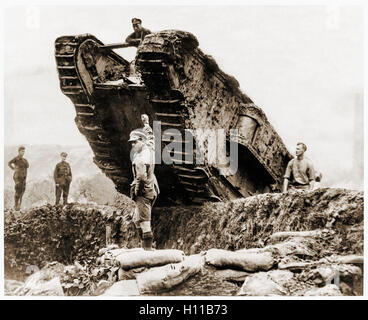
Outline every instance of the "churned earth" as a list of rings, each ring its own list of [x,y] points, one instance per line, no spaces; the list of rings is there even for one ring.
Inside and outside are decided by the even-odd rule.
[[[271,193],[220,203],[207,203],[200,207],[154,208],[152,222],[155,240],[156,256],[165,252],[169,256],[156,265],[150,260],[145,260],[144,252],[127,250],[140,246],[130,215],[134,204],[122,196],[117,199],[114,206],[104,206],[76,203],[61,207],[47,205],[18,214],[9,211],[5,213],[5,228],[4,236],[6,293],[16,295],[48,294],[59,295],[141,295],[252,296],[297,295],[301,296],[332,295],[363,295],[363,215],[364,199],[363,192],[341,189],[324,188],[311,191],[298,191],[285,194]],[[145,263],[129,267],[125,263],[134,256]],[[29,266],[45,268],[26,279]],[[111,245],[106,249],[106,225],[110,231],[107,241]],[[174,255],[175,259],[170,261],[170,255]],[[47,286],[42,288],[41,282]]]

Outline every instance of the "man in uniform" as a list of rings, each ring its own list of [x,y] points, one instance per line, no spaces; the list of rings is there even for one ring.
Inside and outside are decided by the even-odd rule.
[[[129,141],[132,145],[132,167],[134,179],[131,185],[131,198],[135,201],[136,205],[133,215],[133,221],[136,227],[142,243],[142,247],[146,250],[152,250],[153,234],[151,228],[151,211],[159,192],[157,180],[154,174],[154,160],[151,155],[152,155],[150,146],[146,144],[148,137],[142,129],[136,129],[131,132]]]
[[[289,184],[292,189],[297,189],[312,190],[314,186],[315,177],[315,173],[312,162],[307,158],[305,158],[304,154],[307,149],[306,145],[304,143],[298,142],[296,146],[296,158],[290,160],[287,166],[286,171],[284,177],[283,192],[287,192]]]
[[[141,43],[146,35],[150,34],[152,32],[151,31],[142,27],[142,22],[141,20],[137,18],[133,18],[132,21],[134,32],[129,35],[126,39],[125,42],[133,46],[138,47]]]
[[[18,156],[17,156],[8,162],[8,166],[15,171],[13,177],[15,184],[15,190],[14,203],[15,201],[14,210],[19,211],[21,206],[22,198],[26,188],[26,184],[27,170],[29,167],[28,161],[24,157],[25,149],[24,145],[18,148]]]
[[[56,197],[56,200],[55,205],[58,205],[60,200],[61,195],[63,195],[63,204],[66,205],[69,191],[70,184],[72,180],[72,174],[70,166],[68,162],[66,162],[67,153],[63,152],[60,154],[61,158],[61,162],[59,162],[56,166],[54,170],[54,178],[56,189],[55,193]]]

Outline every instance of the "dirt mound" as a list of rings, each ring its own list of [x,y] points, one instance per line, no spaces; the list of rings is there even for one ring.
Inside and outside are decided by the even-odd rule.
[[[267,194],[221,203],[206,203],[203,207],[156,208],[153,213],[152,225],[157,249],[180,249],[187,255],[198,253],[205,255],[213,248],[221,249],[222,258],[212,265],[206,264],[199,273],[169,291],[156,293],[160,295],[261,295],[266,294],[299,295],[340,294],[353,295],[362,292],[362,278],[361,274],[363,247],[363,192],[340,189],[319,189],[314,191],[291,192],[286,194]],[[82,294],[87,287],[92,293],[97,284],[91,289],[91,279],[109,281],[136,279],[134,271],[129,277],[117,267],[101,264],[101,249],[106,246],[106,226],[111,227],[111,241],[115,243],[117,248],[139,248],[138,238],[130,216],[133,208],[132,203],[125,198],[117,199],[115,206],[106,206],[71,204],[64,207],[46,206],[30,210],[23,214],[5,213],[5,274],[7,278],[18,278],[31,264],[42,268],[47,262],[54,261],[69,264],[79,260],[78,268],[83,284],[78,280],[77,292],[71,286],[75,284],[73,274],[60,278],[65,292],[68,288],[67,294]],[[239,263],[238,258],[247,259],[255,254],[262,255],[273,261],[264,269],[245,269],[240,272],[239,267],[250,264]],[[341,277],[343,284],[338,288],[332,285],[330,279],[337,271]],[[237,262],[226,262],[226,256],[234,258]],[[287,274],[288,281],[283,283],[281,274]],[[229,254],[223,254],[223,250],[229,250]],[[257,287],[264,287],[260,292]]]
[[[56,261],[66,264],[72,263],[76,260],[86,263],[92,262],[98,254],[98,250],[106,245],[106,225],[110,224],[112,228],[112,239],[117,242],[120,230],[120,221],[123,215],[123,211],[109,206],[89,205],[71,204],[64,207],[47,205],[29,210],[22,214],[18,214],[10,211],[5,212],[4,243],[4,252],[5,274],[22,274],[28,266],[43,267],[47,262]]]
[[[201,208],[161,208],[154,210],[153,223],[155,238],[158,248],[163,246],[177,248],[189,253],[195,253],[212,248],[221,248],[231,250],[254,247],[262,247],[266,244],[273,233],[280,231],[298,231],[319,229],[328,226],[333,227],[336,233],[328,247],[329,252],[363,253],[363,192],[354,191],[343,189],[332,189],[326,188],[313,191],[290,192],[286,194],[270,193],[232,201],[217,203],[207,203]],[[321,243],[321,251],[325,250]]]

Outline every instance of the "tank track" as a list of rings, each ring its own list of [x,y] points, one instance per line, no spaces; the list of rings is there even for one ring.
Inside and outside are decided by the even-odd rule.
[[[191,202],[196,203],[202,203],[206,201],[221,201],[220,197],[214,194],[209,184],[211,174],[209,170],[206,166],[196,165],[195,160],[198,152],[194,138],[189,134],[191,140],[186,140],[186,136],[185,129],[189,129],[186,124],[185,120],[188,116],[184,98],[181,93],[173,88],[171,80],[168,76],[170,69],[170,58],[168,54],[160,52],[146,52],[139,53],[136,62],[142,77],[142,79],[149,92],[149,100],[153,107],[157,120],[161,122],[161,129],[163,133],[161,137],[161,141],[163,148],[171,143],[176,143],[181,146],[181,151],[175,151],[168,155],[173,162],[172,167],[180,182]],[[189,154],[185,152],[185,146],[193,142],[193,154]],[[186,157],[192,159],[187,162]]]
[[[55,42],[55,56],[61,91],[71,100],[75,107],[76,113],[75,122],[79,130],[86,138],[94,153],[94,162],[115,184],[117,190],[121,192],[127,189],[128,180],[121,170],[121,165],[115,161],[116,155],[119,151],[114,146],[118,145],[110,138],[109,134],[100,120],[98,114],[99,110],[96,109],[96,105],[93,100],[93,96],[89,93],[84,83],[80,81],[80,75],[77,66],[78,50],[81,44],[87,40],[92,40],[102,45],[102,43],[92,35],[87,34],[79,36],[65,36],[57,38]],[[112,58],[116,59],[117,63],[125,63],[119,56],[111,52]]]
[[[168,120],[168,116],[163,117],[166,112],[159,110],[163,106],[155,104],[155,100],[161,100],[170,99],[174,91],[176,97],[181,96],[180,105],[175,105],[174,113],[182,116],[171,127],[177,126],[182,129],[205,128],[224,128],[228,130],[236,127],[241,115],[248,115],[257,122],[257,128],[251,141],[239,136],[238,144],[242,145],[250,152],[270,178],[268,178],[270,188],[278,190],[282,183],[283,172],[288,162],[292,157],[260,108],[254,105],[253,101],[240,90],[237,80],[221,71],[212,57],[204,54],[198,47],[198,42],[194,35],[187,32],[175,30],[167,30],[147,36],[138,49],[136,64],[141,72],[143,81],[151,95],[151,102],[155,107],[158,119],[162,120],[163,124],[168,126],[174,122]],[[201,168],[206,172],[207,179],[201,187],[209,186],[207,192],[218,195],[223,199],[233,198],[223,194],[217,191],[224,188],[234,195],[240,196],[236,191],[238,186],[233,185],[227,177],[220,175],[216,167],[206,165]],[[208,151],[202,140],[197,146],[204,155]],[[222,184],[221,188],[216,187],[213,182]]]

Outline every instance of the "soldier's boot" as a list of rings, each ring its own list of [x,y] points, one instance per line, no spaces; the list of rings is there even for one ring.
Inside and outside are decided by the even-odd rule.
[[[144,250],[148,250],[148,251],[152,250],[153,236],[152,232],[150,231],[151,232],[146,232],[142,234],[143,241],[142,246]]]

